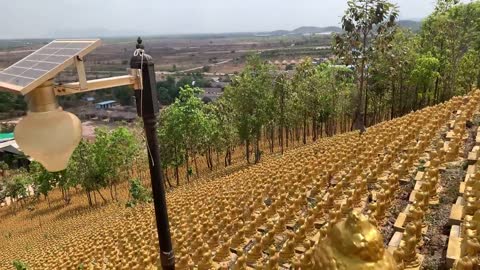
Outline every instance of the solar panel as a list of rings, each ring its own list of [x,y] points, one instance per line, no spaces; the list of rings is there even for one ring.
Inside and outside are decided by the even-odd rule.
[[[14,64],[0,72],[0,87],[12,92],[17,93],[26,94],[46,81],[53,78],[67,67],[73,64],[76,56],[82,57],[84,56],[99,46],[101,42],[98,40],[55,40]]]

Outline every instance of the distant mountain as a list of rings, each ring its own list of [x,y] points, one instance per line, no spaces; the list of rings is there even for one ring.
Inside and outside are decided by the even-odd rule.
[[[302,26],[291,31],[285,30],[278,30],[269,32],[265,32],[255,33],[255,35],[260,36],[276,36],[297,35],[303,35],[318,34],[322,34],[339,33],[343,30],[339,27],[334,26],[324,27],[306,26]]]
[[[342,31],[343,30],[339,27],[334,26],[324,27],[304,26],[302,26],[290,32],[293,34],[305,34],[324,33],[331,33],[333,32],[338,33]]]
[[[401,27],[407,28],[413,31],[419,31],[421,27],[421,21],[413,20],[399,20],[398,23]]]
[[[271,35],[279,36],[283,35],[287,35],[290,34],[290,31],[286,30],[278,30],[270,32]]]

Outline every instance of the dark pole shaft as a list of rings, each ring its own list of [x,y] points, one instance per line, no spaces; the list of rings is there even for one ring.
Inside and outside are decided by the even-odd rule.
[[[162,269],[167,270],[175,269],[175,259],[171,239],[168,217],[166,199],[166,193],[163,181],[159,148],[159,144],[157,134],[157,118],[159,111],[158,101],[156,89],[156,82],[154,64],[151,57],[143,52],[143,47],[141,39],[139,37],[137,47],[137,51],[131,59],[130,66],[133,69],[141,70],[142,84],[141,89],[135,89],[136,102],[138,115],[143,119],[147,143],[147,152],[149,163],[154,206],[159,245],[160,249],[160,258]]]
[[[157,125],[156,119],[151,117],[143,117],[143,119],[149,155],[149,164],[153,196],[156,220],[160,250],[160,254],[161,264],[163,269],[175,269],[175,261],[171,241],[169,226],[165,192],[161,171],[161,167],[159,151],[158,152],[159,147],[156,129]]]

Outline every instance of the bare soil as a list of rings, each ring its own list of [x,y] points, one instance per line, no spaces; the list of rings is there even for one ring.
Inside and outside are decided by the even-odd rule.
[[[421,254],[425,255],[425,260],[423,264],[423,269],[428,270],[432,269],[446,270],[446,253],[448,245],[448,239],[450,231],[450,227],[448,223],[449,216],[452,204],[455,204],[458,194],[458,190],[460,183],[465,178],[467,166],[466,159],[475,144],[476,131],[478,127],[477,125],[470,125],[467,129],[468,138],[465,143],[463,155],[465,160],[461,162],[456,162],[447,167],[445,171],[441,172],[441,185],[443,188],[439,195],[440,199],[440,204],[435,206],[431,206],[429,211],[426,216],[425,220],[429,227],[427,233],[424,237],[424,244],[420,250]]]

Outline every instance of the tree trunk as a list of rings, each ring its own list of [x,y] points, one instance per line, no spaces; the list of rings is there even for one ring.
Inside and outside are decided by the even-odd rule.
[[[281,150],[281,154],[283,155],[284,151],[284,128],[281,126],[279,129],[279,133],[278,138],[279,136],[279,142]]]
[[[113,184],[110,184],[109,187],[109,189],[112,201],[114,201],[115,200],[113,192]]]
[[[288,128],[286,130],[285,139],[285,143],[287,149],[289,146],[289,132],[290,132]]]
[[[180,185],[179,180],[179,169],[177,165],[175,167],[175,171],[176,183],[177,187]]]
[[[312,140],[315,142],[317,139],[317,120],[315,116],[313,117],[312,118]]]
[[[207,166],[211,172],[212,170],[212,165],[210,163],[209,154],[207,149],[207,153],[206,151],[204,158],[205,156],[205,160],[207,164]]]
[[[392,82],[392,93],[391,110],[390,119],[393,119],[394,118],[395,108],[395,84],[393,79]]]
[[[400,76],[400,84],[398,96],[399,95],[398,101],[399,99],[399,105],[398,107],[400,110],[399,114],[397,108],[397,114],[393,116],[395,116],[399,115],[400,117],[402,114],[402,101],[404,98],[402,93],[405,92],[403,88],[403,74],[401,71]]]
[[[229,166],[228,165],[228,159],[229,149],[228,147],[225,153],[224,162],[225,167]]]
[[[94,206],[93,205],[93,202],[92,201],[90,192],[87,191],[86,194],[88,201],[90,207]],[[50,206],[50,201],[49,203],[49,208]]]
[[[193,155],[193,156],[195,168],[197,178],[199,178],[199,172],[198,167],[196,154]]]
[[[208,149],[208,158],[210,165],[210,170],[213,171],[214,164],[213,163],[212,155],[212,151],[210,147]]]
[[[245,146],[245,150],[247,162],[249,165],[250,161],[250,149],[249,151],[250,145],[250,140],[248,139],[246,139]]]
[[[418,105],[417,106],[418,102],[418,85],[416,85],[415,88],[415,95],[414,99],[413,110],[416,110]]]
[[[477,87],[480,87],[480,69],[479,69],[477,77]]]
[[[255,164],[257,164],[260,160],[261,156],[260,149],[259,140],[260,142],[260,134],[257,134],[257,136],[255,142]]]
[[[105,204],[106,202],[107,204],[107,202],[106,198],[102,195],[100,191],[97,189],[96,191],[100,196]]]
[[[114,185],[114,190],[115,200],[118,201],[118,198],[117,185]]]
[[[352,124],[352,130],[362,130],[365,126],[365,118],[362,119],[363,95],[364,90],[365,72],[365,49],[367,41],[367,35],[365,32],[363,36],[363,41],[362,56],[360,70],[360,75],[359,90],[357,99],[357,103]]]
[[[165,175],[164,179],[166,179],[166,183],[167,181],[169,187],[170,187],[171,189],[172,185],[170,181],[170,179],[168,175],[168,168],[169,167],[165,168],[164,177]]]
[[[186,164],[186,177],[188,183],[190,180],[190,175],[189,160],[188,150],[187,149],[185,154]]]
[[[368,87],[365,87],[364,91],[365,93],[365,99],[363,119],[363,127],[365,128],[369,126],[368,123],[368,105]]]
[[[232,149],[233,148],[229,147],[228,152],[228,165],[231,165],[232,163]],[[234,149],[233,150],[234,152]]]
[[[274,140],[275,142],[274,135],[274,126],[272,125],[270,129],[270,138],[271,142],[270,149],[270,153],[273,153],[274,151]]]
[[[308,114],[304,113],[303,126],[303,144],[306,144],[307,140],[306,136],[308,135],[306,133],[307,129],[306,131],[307,127],[307,115]]]

